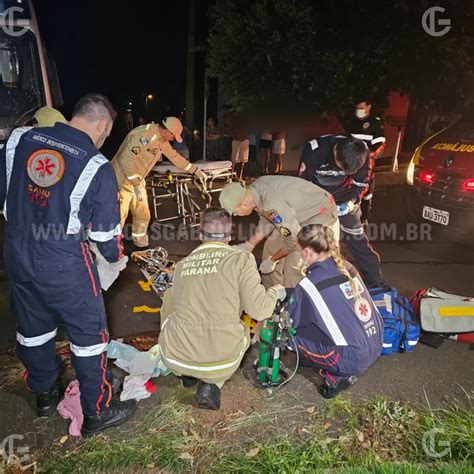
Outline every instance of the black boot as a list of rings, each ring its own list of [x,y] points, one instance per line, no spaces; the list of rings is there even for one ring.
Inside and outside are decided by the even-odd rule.
[[[218,410],[220,407],[220,389],[214,384],[210,384],[200,381],[197,390],[195,398],[197,404],[200,408],[214,410]]]
[[[110,407],[97,416],[84,416],[84,421],[81,432],[83,436],[89,436],[97,434],[108,428],[121,425],[122,424],[132,417],[136,410],[137,406],[137,402],[134,400],[121,401],[113,400]]]
[[[38,417],[47,417],[53,415],[56,410],[58,404],[60,400],[64,393],[64,389],[62,381],[58,379],[54,384],[47,392],[41,393],[36,393],[36,413]]]
[[[336,384],[331,386],[328,386],[324,384],[318,387],[318,391],[323,398],[329,399],[334,398],[337,394],[343,390],[349,389],[353,385],[356,383],[357,379],[355,376],[350,376],[343,379]]]
[[[181,376],[181,383],[184,388],[191,388],[197,385],[199,381],[199,380],[193,377],[183,376]]]

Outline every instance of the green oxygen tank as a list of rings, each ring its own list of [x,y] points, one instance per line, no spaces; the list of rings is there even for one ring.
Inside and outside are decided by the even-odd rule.
[[[279,344],[281,337],[279,325],[281,306],[278,301],[272,320],[266,322],[260,333],[260,341],[258,367],[257,369],[259,381],[262,386],[270,386],[279,382],[280,362],[280,349]]]

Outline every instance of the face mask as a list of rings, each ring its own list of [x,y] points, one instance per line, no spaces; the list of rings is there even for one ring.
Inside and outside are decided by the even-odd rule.
[[[357,117],[361,119],[365,117],[367,115],[365,110],[363,109],[356,109],[355,112],[356,117]]]

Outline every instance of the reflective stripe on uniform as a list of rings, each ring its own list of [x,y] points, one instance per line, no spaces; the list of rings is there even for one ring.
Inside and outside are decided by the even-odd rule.
[[[361,134],[350,134],[354,137],[361,140],[371,140],[373,139],[373,135]]]
[[[3,205],[3,214],[6,221],[7,219],[7,201],[9,186],[10,181],[13,168],[14,158],[16,148],[22,135],[31,129],[33,127],[21,127],[16,129],[12,132],[10,137],[6,144],[6,153],[5,157],[6,163],[6,190],[5,201]]]
[[[113,239],[115,236],[120,235],[122,231],[121,226],[119,223],[115,228],[109,231],[88,231],[88,236],[89,238],[98,242],[106,242]]]
[[[378,137],[376,138],[372,140],[371,139],[371,144],[383,143],[387,140],[386,139],[385,137]]]
[[[351,182],[351,184],[354,184],[355,186],[362,187],[366,187],[369,185],[366,183],[358,182],[352,179]]]
[[[342,231],[352,235],[361,235],[364,233],[364,229],[363,226],[352,229],[344,227],[341,223],[340,226],[340,228]]]
[[[230,368],[240,363],[245,351],[242,349],[238,357],[234,361],[227,363],[212,365],[194,365],[175,360],[167,357],[162,353],[162,358],[169,363],[185,369],[194,370],[201,372],[210,372],[222,370]],[[246,348],[246,338],[244,338],[243,343]]]
[[[17,331],[16,336],[17,342],[21,345],[27,347],[35,347],[40,346],[45,344],[56,336],[57,332],[57,328],[53,330],[53,331],[33,337],[26,337]]]
[[[105,343],[101,343],[89,346],[78,346],[70,343],[70,348],[72,353],[78,357],[89,357],[99,355],[107,350],[108,342],[103,342]]]
[[[66,234],[77,234],[81,228],[81,223],[78,216],[82,200],[87,192],[92,181],[100,167],[109,161],[101,154],[97,154],[89,160],[78,179],[70,196],[70,211],[68,225]]]
[[[142,237],[147,235],[147,231],[146,231],[142,233],[133,233],[132,231],[132,237]]]
[[[363,197],[363,200],[368,200],[372,199],[373,195],[372,193],[368,194]]]
[[[328,330],[331,337],[336,345],[341,346],[346,346],[348,345],[340,329],[320,293],[312,282],[306,277],[299,284],[305,291],[312,301],[318,311]]]

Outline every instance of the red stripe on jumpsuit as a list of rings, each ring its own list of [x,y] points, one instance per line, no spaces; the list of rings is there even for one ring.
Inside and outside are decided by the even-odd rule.
[[[112,396],[112,388],[106,377],[106,366],[107,360],[106,356],[107,352],[105,350],[101,355],[101,362],[100,364],[102,372],[102,376],[101,393],[100,393],[96,403],[96,414],[99,415],[101,410],[101,403],[103,399],[105,392],[105,387],[106,385],[109,391],[108,397],[106,403],[105,402],[106,407],[109,407]],[[108,342],[108,333],[106,329],[101,332],[101,339],[102,343]]]
[[[92,270],[91,266],[91,262],[93,261],[88,248],[82,241],[81,244],[81,248],[83,257],[86,267],[88,271],[92,286],[94,296],[98,296],[98,293],[96,284],[94,276]],[[89,254],[90,261],[89,261],[87,253]]]
[[[339,361],[340,355],[338,352],[332,351],[324,355],[316,354],[307,350],[307,349],[299,343],[298,347],[304,354],[304,356],[313,362],[317,363],[318,365],[322,365],[330,367],[335,365]],[[319,359],[325,360],[334,355],[334,359],[330,362],[323,362]]]

